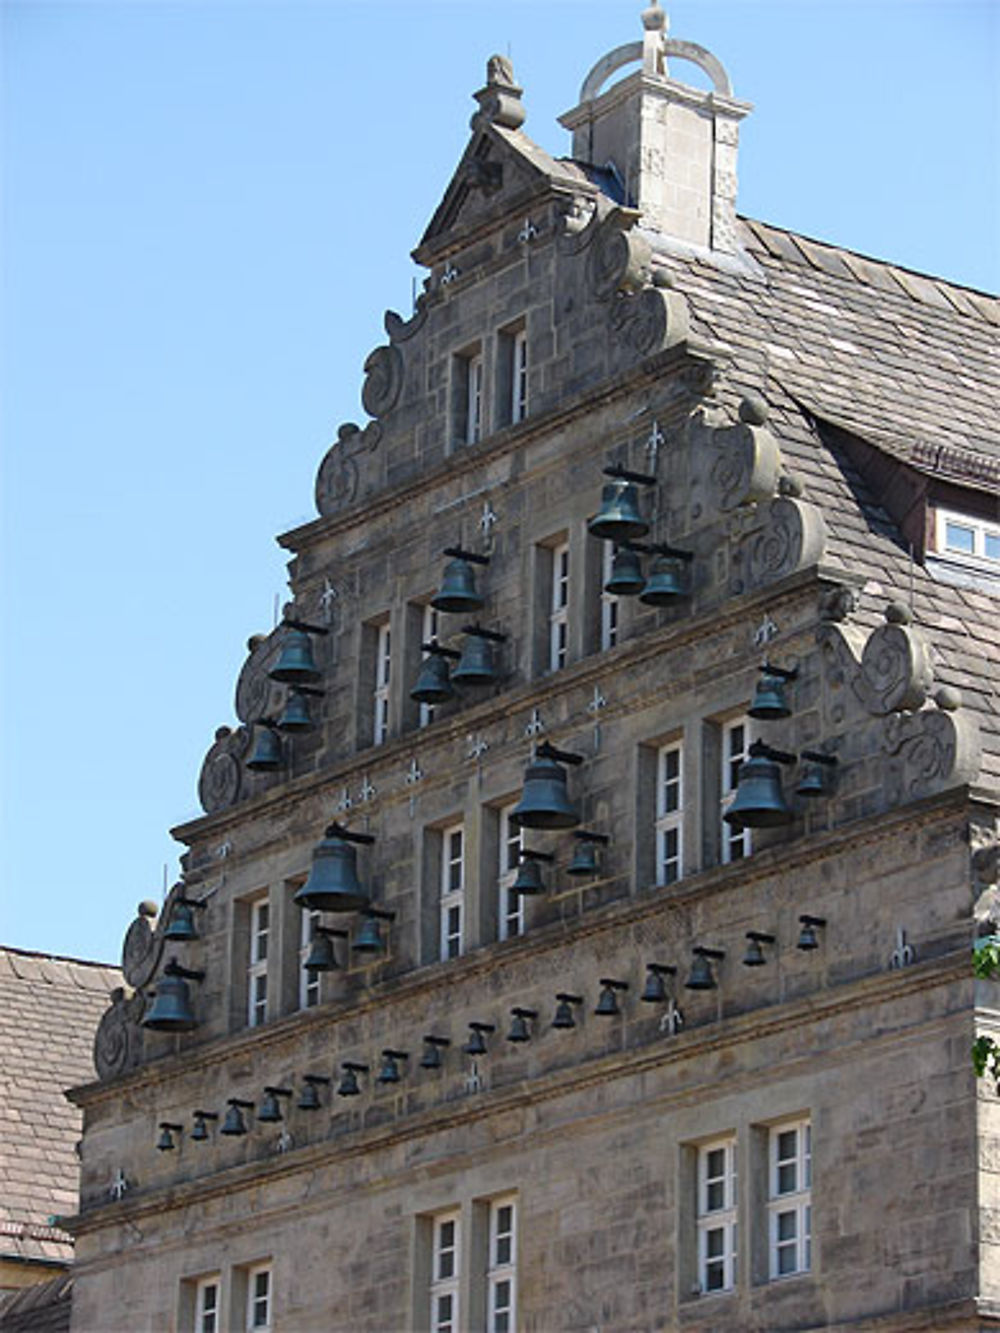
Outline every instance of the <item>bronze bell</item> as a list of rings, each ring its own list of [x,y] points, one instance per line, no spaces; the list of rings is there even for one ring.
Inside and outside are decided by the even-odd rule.
[[[428,1035],[423,1038],[425,1046],[420,1062],[420,1068],[434,1070],[441,1069],[443,1062],[442,1049],[451,1044],[449,1039],[432,1035]]]
[[[676,968],[671,965],[652,963],[647,965],[647,975],[644,989],[640,997],[642,1002],[659,1004],[666,1003],[668,997],[664,977],[675,974]]]
[[[487,1032],[492,1033],[495,1029],[495,1025],[481,1022],[474,1021],[469,1023],[470,1037],[462,1049],[464,1053],[473,1056],[485,1055],[488,1049],[485,1038]]]
[[[740,765],[735,799],[723,816],[724,821],[738,829],[778,827],[792,822],[793,814],[784,799],[781,785],[779,764],[761,755],[752,755]]]
[[[817,751],[803,751],[800,756],[803,766],[799,781],[796,787],[796,795],[807,798],[814,798],[826,796],[831,792],[837,762],[836,758]]]
[[[521,827],[544,829],[569,828],[580,824],[580,816],[568,799],[566,771],[560,763],[540,750],[527,769],[521,798],[511,815],[511,822]]]
[[[759,677],[752,702],[748,710],[749,717],[765,720],[776,720],[786,718],[792,714],[786,698],[786,678],[765,670]]]
[[[445,569],[441,588],[431,600],[431,606],[440,611],[469,613],[480,609],[485,605],[484,598],[476,591],[473,565],[463,557],[456,556],[450,560]]]
[[[558,1029],[569,1029],[577,1027],[573,1011],[573,1005],[581,1003],[582,997],[561,992],[556,994],[557,1006],[551,1027]]]
[[[380,1084],[395,1084],[401,1081],[399,1062],[408,1059],[408,1053],[389,1048],[382,1051],[383,1061],[376,1081]]]
[[[210,1120],[217,1121],[219,1116],[215,1113],[202,1110],[194,1110],[194,1124],[190,1136],[192,1141],[208,1141],[210,1136],[206,1121]]]
[[[155,1147],[160,1151],[171,1151],[175,1149],[175,1145],[173,1134],[182,1132],[183,1126],[170,1122],[160,1122],[159,1127],[161,1132]]]
[[[332,935],[324,929],[316,929],[313,935],[310,952],[303,966],[305,971],[313,974],[338,970],[340,966],[336,957]]]
[[[360,1094],[360,1089],[357,1077],[357,1073],[368,1073],[368,1066],[356,1062],[346,1061],[342,1063],[342,1075],[336,1091],[339,1096],[356,1096]]]
[[[716,989],[717,985],[709,958],[703,953],[696,950],[689,976],[685,983],[686,988],[696,990],[709,990]]]
[[[641,516],[638,506],[638,491],[635,484],[622,478],[616,478],[603,485],[601,507],[598,513],[588,524],[590,534],[601,539],[622,542],[640,537],[648,531],[649,525]]]
[[[649,575],[638,599],[645,604],[659,607],[673,605],[687,594],[686,582],[684,574],[684,563],[680,558],[662,554],[656,556],[651,564]]]
[[[183,898],[178,898],[173,905],[169,923],[163,935],[164,940],[180,942],[195,941],[198,937],[194,924],[194,915],[192,905]]]
[[[512,1018],[511,1026],[506,1039],[513,1043],[524,1043],[531,1040],[531,1031],[530,1020],[537,1018],[537,1011],[520,1007],[515,1007],[511,1010]]]
[[[578,842],[575,848],[573,857],[566,869],[566,874],[576,877],[584,877],[596,875],[599,869],[597,858],[597,842],[583,840]]]
[[[308,878],[294,896],[295,903],[301,907],[340,913],[362,909],[368,906],[370,899],[368,892],[358,879],[356,869],[357,853],[354,843],[341,835],[337,824],[329,826],[323,839],[314,849],[312,869]]]
[[[618,1016],[621,1012],[617,996],[617,991],[629,989],[627,983],[601,977],[600,982],[602,989],[593,1013],[597,1016]]]
[[[379,922],[376,917],[368,915],[364,920],[358,932],[352,941],[351,946],[354,951],[361,953],[377,954],[382,952],[384,948]]]
[[[255,743],[253,752],[246,762],[246,768],[256,772],[274,771],[281,768],[283,759],[281,741],[277,733],[270,725],[259,723],[254,725],[254,737]]]
[[[410,697],[421,704],[434,705],[443,703],[453,698],[455,694],[451,681],[450,669],[448,660],[442,653],[431,653],[423,660],[416,684],[410,692]]]
[[[142,1026],[153,1031],[181,1032],[193,1030],[197,1025],[190,1003],[188,985],[185,976],[166,971],[156,983],[154,1000],[142,1021]]]
[[[496,682],[498,677],[493,660],[493,650],[491,640],[478,634],[468,633],[463,643],[461,658],[452,675],[452,679],[456,684],[470,686],[487,686]]]
[[[521,860],[514,880],[510,887],[512,894],[532,896],[545,893],[545,885],[542,878],[540,865],[537,859],[529,857]]]
[[[288,627],[285,631],[280,655],[275,665],[269,673],[270,678],[283,683],[304,685],[317,683],[323,677],[316,665],[313,655],[310,635],[304,631],[293,627]]]
[[[630,596],[640,594],[647,583],[642,571],[639,553],[626,547],[620,547],[613,552],[611,575],[603,590],[610,594],[621,596]]]
[[[278,719],[276,725],[279,730],[291,734],[303,734],[314,730],[315,725],[310,714],[305,696],[297,690],[293,689],[288,693],[282,713]]]
[[[283,1121],[283,1117],[278,1094],[280,1090],[268,1086],[265,1090],[265,1094],[257,1113],[257,1121],[263,1123],[275,1123]]]
[[[227,1111],[220,1130],[221,1135],[237,1137],[247,1134],[247,1127],[242,1108],[252,1104],[236,1099],[229,1099]]]
[[[319,1091],[319,1084],[329,1084],[331,1080],[326,1076],[306,1074],[303,1078],[303,1085],[297,1105],[297,1109],[304,1111],[320,1110],[321,1106]]]

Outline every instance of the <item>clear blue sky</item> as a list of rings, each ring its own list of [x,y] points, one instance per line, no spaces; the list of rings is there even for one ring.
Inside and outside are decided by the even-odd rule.
[[[574,104],[583,75],[604,51],[641,35],[636,0],[431,0],[294,3],[52,3],[3,3],[2,679],[2,832],[0,940],[15,946],[113,961],[139,898],[160,896],[164,862],[176,879],[178,851],[166,829],[197,813],[196,777],[216,726],[233,722],[232,695],[249,633],[270,627],[285,568],[274,535],[312,517],[314,472],[340,421],[365,419],[359,401],[363,357],[382,340],[383,309],[408,310],[414,267],[409,257],[461,154],[488,55],[509,52],[525,91],[528,134],[557,155],[569,146],[554,117]],[[667,6],[673,35],[706,44],[729,69],[737,95],[756,103],[741,137],[741,212],[984,290],[998,288],[998,6],[991,0],[680,2]]]

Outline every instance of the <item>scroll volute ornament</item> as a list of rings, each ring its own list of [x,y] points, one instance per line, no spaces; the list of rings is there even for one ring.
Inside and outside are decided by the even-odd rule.
[[[587,271],[592,292],[598,300],[608,300],[617,293],[637,293],[650,283],[652,251],[648,241],[639,233],[632,230],[640,216],[638,210],[627,208],[614,208],[601,219],[596,216],[589,226],[594,229],[587,256]]]
[[[854,685],[857,696],[869,713],[879,717],[902,711],[919,710],[926,701],[933,682],[933,671],[929,649],[922,636],[910,623],[910,611],[904,604],[895,601],[886,610],[886,623],[871,634],[864,647],[859,674]]]

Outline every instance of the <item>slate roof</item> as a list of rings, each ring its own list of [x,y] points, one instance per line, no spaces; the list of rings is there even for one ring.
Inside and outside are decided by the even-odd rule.
[[[64,1273],[48,1281],[29,1286],[0,1296],[0,1329],[5,1333],[69,1333],[72,1303],[72,1275]]]
[[[97,1023],[108,1005],[110,992],[123,983],[120,972],[105,965],[0,947],[0,1257],[69,1263],[73,1253],[71,1236],[49,1223],[50,1217],[74,1213],[78,1208],[79,1168],[75,1147],[81,1132],[81,1113],[62,1095],[67,1088],[93,1079],[92,1046]]]

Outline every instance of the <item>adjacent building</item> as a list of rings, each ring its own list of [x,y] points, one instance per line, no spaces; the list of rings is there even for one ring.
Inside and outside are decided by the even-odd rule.
[[[99,1077],[71,1094],[85,1114],[73,1329],[92,1330],[526,1330],[976,1330],[1000,1327],[1000,1117],[992,1088],[976,1085],[968,1053],[975,1033],[998,1028],[996,999],[970,975],[974,933],[993,929],[1000,788],[1000,499],[996,299],[738,216],[735,205],[739,122],[749,113],[714,55],[672,36],[657,4],[643,12],[641,36],[598,61],[562,122],[572,135],[567,157],[554,159],[524,133],[521,93],[508,60],[491,58],[467,148],[414,255],[429,276],[410,316],[385,313],[386,340],[364,362],[365,425],[345,424],[318,469],[315,520],[285,535],[292,598],[277,630],[254,638],[236,688],[237,727],[217,732],[200,775],[204,816],[178,829],[185,875],[158,915],[147,905],[125,935],[123,991],[101,1021],[95,1049]],[[683,81],[693,61],[708,91]]]

